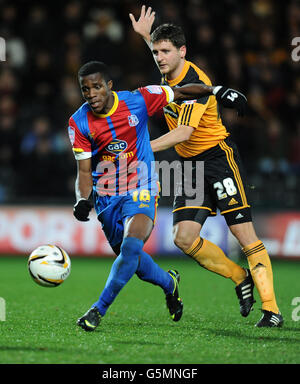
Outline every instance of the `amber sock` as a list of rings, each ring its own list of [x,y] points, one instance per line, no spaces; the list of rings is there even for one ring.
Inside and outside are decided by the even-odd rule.
[[[206,269],[230,279],[237,285],[241,283],[246,277],[246,271],[241,267],[227,257],[224,253],[220,247],[209,241],[200,237],[198,237],[191,246],[185,253],[197,261],[200,265]]]
[[[276,302],[273,284],[273,275],[271,263],[269,256],[262,242],[260,240],[243,248],[243,251],[247,257],[252,277],[261,299],[262,303],[262,309],[265,310],[271,311],[275,313],[280,313]]]

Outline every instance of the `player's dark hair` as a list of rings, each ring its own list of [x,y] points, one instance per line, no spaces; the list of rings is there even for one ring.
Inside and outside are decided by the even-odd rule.
[[[108,68],[103,62],[97,61],[91,61],[87,63],[86,63],[79,69],[78,74],[78,78],[81,77],[97,73],[100,73],[105,81],[107,82],[112,79],[111,78]]]
[[[151,43],[155,43],[162,40],[168,40],[177,48],[179,48],[186,44],[186,41],[184,33],[181,27],[170,23],[166,23],[159,26],[152,32],[151,37]]]

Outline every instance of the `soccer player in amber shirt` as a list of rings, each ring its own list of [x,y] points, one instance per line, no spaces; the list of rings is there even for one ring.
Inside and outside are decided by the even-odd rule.
[[[192,206],[186,202],[192,198],[183,195],[174,197],[173,224],[174,242],[182,251],[194,259],[206,269],[230,279],[234,282],[242,316],[247,317],[254,304],[253,288],[255,284],[260,296],[263,314],[256,327],[277,327],[283,325],[283,318],[277,305],[273,285],[273,274],[269,256],[263,244],[258,238],[252,223],[251,208],[248,202],[245,189],[245,176],[238,151],[219,115],[216,98],[211,94],[191,101],[173,102],[164,108],[164,114],[170,132],[150,142],[154,153],[174,146],[183,163],[187,160],[195,162],[204,160],[204,200],[202,205]],[[155,61],[162,75],[162,83],[174,87],[181,86],[190,82],[211,85],[210,80],[204,72],[194,64],[186,59],[186,40],[181,28],[172,24],[164,24],[158,27],[150,34],[155,15],[150,6],[147,10],[143,5],[138,21],[133,15],[129,14],[134,30],[142,36],[151,50]],[[219,247],[200,236],[201,229],[207,217],[216,214],[217,207],[224,217],[231,232],[238,240],[248,261],[249,269],[244,269],[227,257]],[[235,93],[226,94],[228,99],[235,99]],[[194,182],[197,176],[194,172]]]

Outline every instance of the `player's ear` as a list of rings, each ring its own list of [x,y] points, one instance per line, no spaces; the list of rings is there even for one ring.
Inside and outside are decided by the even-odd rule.
[[[185,58],[186,54],[186,46],[184,45],[179,48],[180,56],[181,58]]]
[[[113,86],[113,81],[111,80],[110,79],[107,83],[108,88],[111,90]]]

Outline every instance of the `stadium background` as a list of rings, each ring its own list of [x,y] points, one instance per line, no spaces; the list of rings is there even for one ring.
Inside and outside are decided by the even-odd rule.
[[[54,2],[50,5],[39,2],[0,0],[0,36],[6,40],[6,60],[0,63],[0,253],[25,254],[41,243],[57,242],[72,254],[89,255],[107,255],[111,252],[104,240],[102,232],[94,215],[88,224],[79,223],[73,218],[75,163],[67,135],[68,118],[82,103],[77,83],[77,71],[81,64],[91,59],[101,60],[109,64],[116,90],[133,89],[139,86],[158,83],[161,77],[143,40],[133,32],[128,12],[138,15],[142,1],[76,1]],[[249,102],[249,113],[244,119],[237,118],[234,111],[222,109],[222,118],[238,145],[247,171],[258,234],[264,241],[272,257],[300,258],[300,118],[299,114],[300,82],[300,62],[292,61],[292,38],[300,35],[300,1],[251,0],[243,2],[236,0],[211,1],[187,0],[183,1],[146,1],[157,12],[155,26],[166,21],[182,25],[187,37],[187,59],[193,61],[209,75],[213,84],[224,84],[240,90],[246,94]],[[179,254],[171,243],[171,197],[162,196],[160,203],[157,226],[147,244],[148,251],[154,254]],[[209,219],[204,235],[218,243],[234,257],[239,257],[238,245],[228,236],[222,217],[217,217],[212,224]],[[157,115],[149,124],[152,138],[166,132],[164,121]],[[158,153],[157,160],[174,160],[176,155],[174,150]]]

